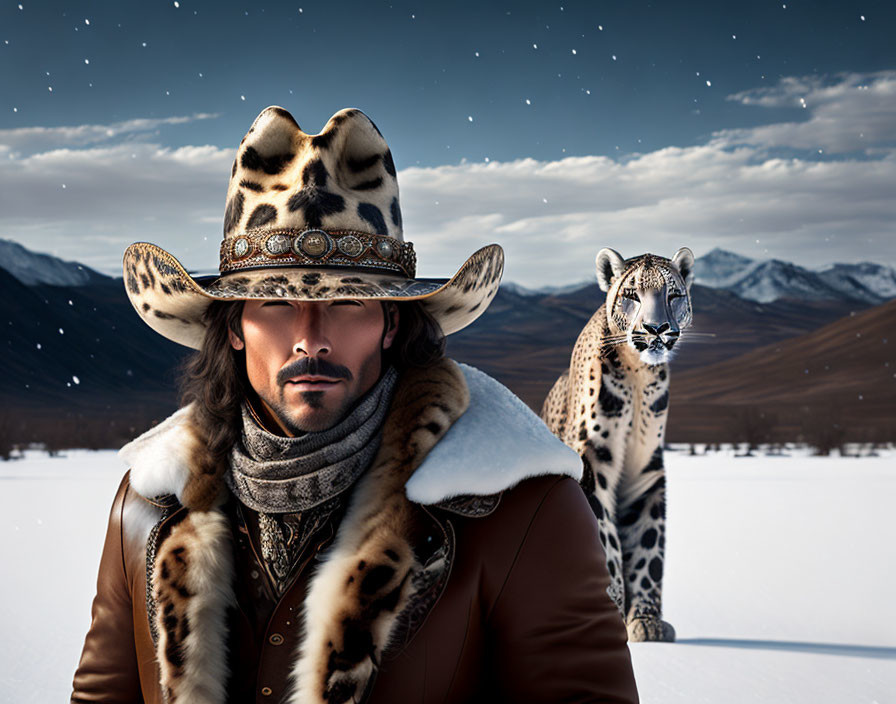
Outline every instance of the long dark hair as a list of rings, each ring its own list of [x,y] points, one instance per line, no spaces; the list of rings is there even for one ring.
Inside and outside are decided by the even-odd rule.
[[[218,484],[217,480],[228,467],[230,452],[241,432],[241,403],[253,393],[246,374],[245,350],[234,350],[230,342],[230,331],[242,338],[241,320],[244,301],[213,301],[204,314],[206,330],[202,348],[186,360],[180,379],[181,405],[194,404],[193,421],[201,450],[193,459],[199,476],[194,475],[189,494],[184,496],[184,504],[194,508],[208,508],[214,499]],[[426,367],[444,358],[445,338],[438,324],[418,301],[396,302],[398,313],[398,330],[390,348],[384,352],[384,364],[391,364],[401,371],[409,367]],[[384,311],[388,317],[388,303],[384,303]]]

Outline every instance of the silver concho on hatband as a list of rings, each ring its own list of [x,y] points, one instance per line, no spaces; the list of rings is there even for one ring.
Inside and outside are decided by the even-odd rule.
[[[319,258],[328,254],[332,249],[332,243],[331,239],[327,233],[321,230],[306,230],[298,237],[293,241],[293,251],[299,256],[303,255],[314,258]]]
[[[235,258],[240,259],[246,256],[249,252],[251,248],[249,240],[245,237],[237,237],[233,244],[233,253]]]
[[[279,255],[286,254],[290,249],[290,240],[287,236],[280,234],[274,234],[267,238],[264,245],[267,252],[272,255]]]
[[[364,251],[364,246],[358,238],[352,235],[346,235],[337,239],[337,246],[342,253],[352,258],[356,258]]]

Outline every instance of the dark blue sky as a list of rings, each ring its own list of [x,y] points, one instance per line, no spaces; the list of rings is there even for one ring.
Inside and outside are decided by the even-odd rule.
[[[896,2],[505,2],[318,2],[302,0],[287,3],[179,2],[24,2],[6,1],[0,11],[2,62],[0,128],[116,122],[137,118],[216,112],[220,119],[171,131],[163,136],[168,144],[210,143],[225,147],[235,145],[262,106],[280,104],[292,111],[306,131],[318,131],[333,112],[350,104],[368,112],[390,138],[400,166],[456,163],[461,159],[556,159],[566,155],[615,155],[697,143],[718,129],[750,126],[773,119],[793,119],[785,109],[771,114],[726,101],[726,95],[775,83],[781,76],[873,71],[896,66]]]
[[[687,243],[698,255],[718,245],[758,258],[781,257],[812,265],[866,259],[896,263],[895,211],[891,203],[896,170],[896,2],[507,2],[296,2],[246,3],[196,1],[49,2],[4,0],[0,11],[0,236],[112,272],[129,240],[146,239],[175,248],[188,266],[207,268],[219,236],[229,158],[258,111],[273,103],[289,109],[308,133],[318,132],[333,113],[347,105],[362,108],[378,124],[396,156],[408,233],[425,262],[427,237],[436,261],[457,265],[468,248],[496,240],[508,246],[510,277],[535,284],[552,282],[536,244],[553,237],[558,269],[589,277],[593,255],[602,245],[670,253]],[[200,246],[187,233],[201,233]]]

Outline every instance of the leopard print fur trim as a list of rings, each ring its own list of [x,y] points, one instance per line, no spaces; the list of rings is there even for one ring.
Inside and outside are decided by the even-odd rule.
[[[232,587],[233,567],[231,531],[226,517],[219,509],[206,512],[193,511],[174,526],[165,540],[159,545],[152,577],[153,596],[156,603],[155,624],[158,635],[156,650],[160,673],[160,682],[167,704],[217,704],[225,701],[227,676],[227,610],[237,603]]]
[[[446,360],[426,370],[407,370],[396,391],[391,412],[384,427],[382,446],[369,471],[360,480],[336,541],[309,588],[304,610],[305,638],[291,675],[295,686],[288,704],[319,704],[355,701],[369,690],[384,652],[403,630],[402,614],[421,585],[427,591],[443,578],[449,561],[442,559],[425,566],[418,563],[408,538],[416,509],[405,496],[404,485],[426,455],[465,410],[470,400],[463,374],[454,362]]]

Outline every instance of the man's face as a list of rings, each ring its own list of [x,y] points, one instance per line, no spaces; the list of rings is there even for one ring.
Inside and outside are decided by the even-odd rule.
[[[245,349],[247,377],[269,416],[289,435],[324,430],[334,426],[345,417],[356,401],[376,383],[381,371],[382,351],[391,346],[397,329],[398,313],[393,303],[388,305],[392,319],[388,329],[381,303],[377,301],[342,300],[309,302],[291,301],[246,301],[242,314],[242,340],[231,331],[230,342],[235,349]]]

